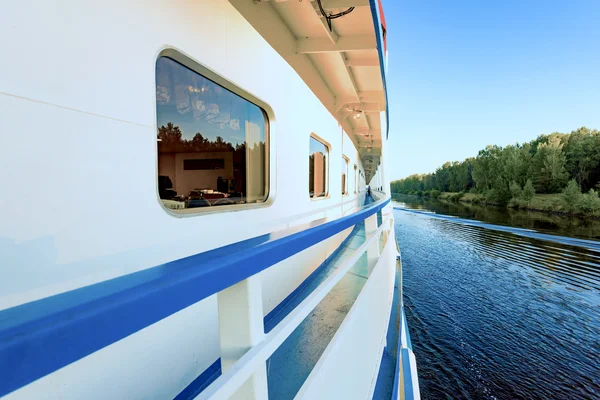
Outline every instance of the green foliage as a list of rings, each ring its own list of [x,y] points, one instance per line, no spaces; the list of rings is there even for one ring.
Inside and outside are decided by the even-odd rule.
[[[523,200],[522,199],[513,197],[514,198],[511,198],[507,206],[511,208],[526,208],[526,204],[528,203]]]
[[[537,190],[543,193],[555,193],[561,190],[565,185],[569,177],[565,167],[566,163],[566,158],[563,152],[563,146],[560,135],[553,134],[548,137],[547,143],[542,143],[538,146],[537,151],[534,157],[532,166]]]
[[[591,131],[587,128],[583,127],[571,133],[570,137],[564,149],[567,160],[566,165],[567,170],[570,176],[577,181],[584,190],[590,189],[593,185],[591,181],[597,182],[600,177],[597,171],[598,164],[600,163],[600,135],[595,131]]]
[[[440,191],[435,189],[432,189],[425,193],[427,193],[427,197],[429,197],[435,199],[436,199],[440,197],[441,193]]]
[[[456,193],[453,193],[449,198],[450,201],[455,202],[459,202],[464,195],[464,193],[460,192]]]
[[[490,203],[495,205],[504,206],[508,204],[511,198],[511,193],[507,185],[504,181],[501,176],[497,176],[493,184],[491,189],[486,192],[486,200]]]
[[[522,191],[522,199],[528,202],[532,200],[535,194],[535,190],[533,185],[531,179],[527,179]]]
[[[448,162],[431,174],[415,174],[401,180],[395,181],[391,183],[391,187],[392,193],[397,193],[412,194],[421,193],[425,196],[432,195],[431,191],[444,192],[453,191],[451,192],[469,191],[474,185],[471,175],[472,166],[470,159],[461,162]]]
[[[474,196],[470,197],[469,201],[474,204],[480,204],[485,203],[485,196],[480,194],[475,194]]]
[[[489,146],[479,152],[475,158],[469,158],[463,161],[446,162],[432,174],[412,175],[404,179],[392,182],[392,192],[420,194],[431,197],[440,192],[460,192],[486,195],[486,201],[496,204],[507,204],[512,199],[517,199],[510,204],[523,207],[524,202],[531,202],[536,193],[559,193],[564,190],[569,180],[574,180],[577,185],[585,190],[600,188],[600,132],[583,127],[568,134],[556,133],[541,135],[528,143],[511,145],[505,147]],[[577,201],[568,200],[569,205],[563,204],[564,208],[573,212],[577,211],[579,206]],[[584,196],[592,196],[587,201],[593,203],[593,195],[587,192]],[[552,207],[548,203],[544,203],[544,207]],[[559,197],[565,198],[564,194]]]
[[[567,185],[565,189],[563,190],[562,194],[564,209],[570,212],[574,212],[579,204],[582,196],[581,191],[579,186],[575,180],[570,180]]]
[[[478,155],[473,162],[473,168],[472,175],[475,185],[480,190],[484,192],[492,188],[494,180],[494,176],[498,175],[499,164],[498,160],[502,149],[497,146],[487,146],[486,149],[480,151]]]
[[[509,185],[509,189],[511,196],[512,199],[517,199],[521,198],[523,193],[521,187],[517,182],[513,180]]]
[[[579,208],[582,212],[587,213],[591,213],[600,210],[600,198],[598,194],[594,189],[590,189],[588,193],[582,195],[580,199]]]

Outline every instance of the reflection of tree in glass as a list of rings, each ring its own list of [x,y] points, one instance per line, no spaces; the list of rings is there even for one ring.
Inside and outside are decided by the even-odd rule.
[[[213,141],[203,137],[201,133],[196,133],[191,140],[183,139],[181,130],[178,126],[174,126],[170,121],[166,126],[161,126],[158,130],[158,135],[159,143],[158,148],[160,153],[179,152],[224,151],[233,151],[235,150],[232,144],[223,140],[223,138],[219,136]]]

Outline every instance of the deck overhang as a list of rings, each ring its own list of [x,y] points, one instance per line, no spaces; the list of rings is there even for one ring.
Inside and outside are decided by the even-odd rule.
[[[233,5],[264,38],[294,69],[338,121],[358,149],[365,171],[367,183],[375,173],[380,162],[383,137],[387,137],[387,97],[385,81],[385,25],[379,0],[319,0],[298,0],[229,0]],[[342,13],[352,8],[347,14],[329,21],[323,15],[321,5],[326,15]]]

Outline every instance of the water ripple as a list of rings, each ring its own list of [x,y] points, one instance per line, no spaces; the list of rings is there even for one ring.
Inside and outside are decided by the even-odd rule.
[[[404,273],[404,300],[418,366],[423,399],[600,399],[600,243],[588,240],[556,236],[525,229],[507,227],[407,209],[395,211],[397,237],[402,253]]]

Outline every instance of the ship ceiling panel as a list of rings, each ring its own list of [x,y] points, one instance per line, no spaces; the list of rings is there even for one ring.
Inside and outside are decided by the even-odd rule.
[[[313,18],[314,11],[312,7],[307,5],[308,1],[304,2],[293,1],[279,2],[271,1],[270,3],[285,22],[291,32],[298,38],[326,38],[327,36],[325,30],[321,27],[321,23],[317,18]]]
[[[355,50],[357,51],[346,52],[345,55],[346,61],[346,65],[350,67],[374,67],[379,68],[379,56],[376,50]]]
[[[344,71],[347,68],[341,56],[337,53],[318,53],[314,54],[311,54],[310,57],[315,65],[322,73],[324,77],[328,82],[329,86],[335,93],[336,97],[351,98],[356,98],[356,92],[350,75]]]
[[[382,136],[379,111],[386,111],[385,87],[382,79],[376,33],[369,0],[322,0],[323,7],[328,15],[341,12],[350,7],[356,7],[348,14],[332,20],[332,31],[328,27],[326,20],[321,14],[317,2],[313,0],[228,0],[279,54],[289,63],[339,122],[357,147],[360,153],[374,158],[364,159],[370,164],[379,160]],[[356,111],[362,111],[361,118],[355,119]],[[366,173],[369,180],[373,170]]]
[[[352,70],[357,83],[358,87],[360,91],[370,92],[375,91],[380,91],[383,85],[381,77],[379,73],[379,67],[364,67],[353,67]]]
[[[333,24],[338,35],[343,36],[368,35],[374,37],[375,37],[375,33],[373,25],[370,7],[355,7],[353,11],[341,18],[333,20]],[[332,9],[332,10],[327,9],[327,1],[322,1],[323,4],[327,11],[331,11],[333,13],[344,11],[345,8]],[[365,24],[365,21],[370,21],[370,24]]]
[[[377,50],[372,49],[374,50],[357,50],[350,52],[346,53],[346,58],[352,60],[363,60],[361,59],[376,60],[378,61],[378,55]],[[380,64],[378,62],[377,66]]]

